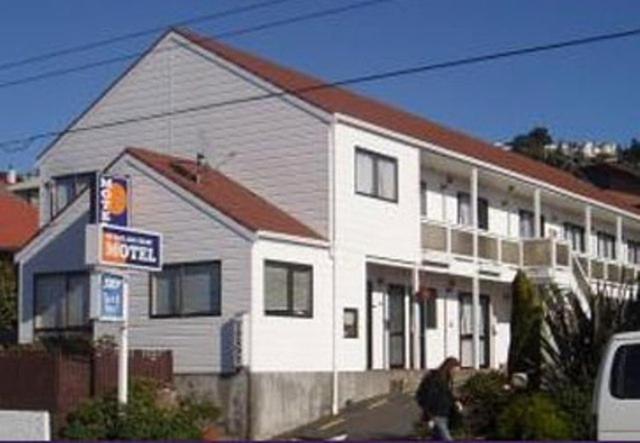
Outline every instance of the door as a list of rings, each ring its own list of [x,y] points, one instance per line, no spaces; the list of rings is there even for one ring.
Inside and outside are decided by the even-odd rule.
[[[367,365],[367,369],[373,369],[373,293],[372,284],[369,280],[367,283],[367,289],[366,328],[366,345]]]
[[[460,293],[460,358],[461,366],[466,367],[473,367],[473,336],[472,295],[468,293]],[[490,357],[489,324],[489,296],[485,295],[480,295],[480,367],[485,368],[489,366]]]
[[[390,285],[388,297],[388,323],[389,345],[389,364],[390,368],[405,368],[405,287],[401,285]]]
[[[427,325],[426,320],[426,301],[422,300],[418,303],[419,309],[419,335],[418,333],[419,341],[419,356],[420,368],[426,369],[426,329]]]

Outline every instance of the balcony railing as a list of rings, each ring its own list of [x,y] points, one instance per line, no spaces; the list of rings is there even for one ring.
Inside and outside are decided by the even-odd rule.
[[[514,266],[537,267],[570,267],[570,248],[566,242],[554,239],[522,239],[504,236],[484,231],[478,231],[478,257],[481,261]],[[423,249],[443,253],[462,258],[469,258],[473,256],[473,228],[468,226],[456,225],[429,220],[422,223],[422,243]]]
[[[581,268],[587,273],[590,264],[590,274],[592,279],[615,283],[632,283],[640,276],[640,266],[632,264],[623,264],[616,261],[584,256],[572,251],[569,243],[564,240],[552,238],[532,238],[526,239],[509,237],[480,230],[478,234],[478,257],[481,262],[528,268],[548,268],[571,269],[573,259],[577,260]],[[422,245],[423,249],[466,259],[473,257],[473,227],[458,225],[431,220],[423,220],[422,227]]]

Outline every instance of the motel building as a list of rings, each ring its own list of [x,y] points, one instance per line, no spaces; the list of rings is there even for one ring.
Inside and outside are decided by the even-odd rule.
[[[435,368],[446,356],[455,356],[468,368],[503,368],[507,360],[512,282],[519,268],[539,283],[552,283],[578,291],[590,284],[624,289],[634,280],[640,260],[640,210],[622,199],[563,172],[348,90],[322,87],[319,80],[182,29],[167,32],[69,126],[69,130],[40,154],[40,230],[16,256],[20,278],[20,343],[28,343],[48,335],[118,336],[119,324],[94,319],[92,304],[96,227],[91,217],[97,173],[128,178],[128,195],[115,206],[126,206],[130,227],[162,234],[162,265],[158,271],[127,270],[129,288],[128,319],[130,348],[172,350],[177,388],[211,397],[223,408],[231,432],[255,438],[270,437],[336,411],[351,402],[388,392],[392,386],[412,386],[426,368]]]

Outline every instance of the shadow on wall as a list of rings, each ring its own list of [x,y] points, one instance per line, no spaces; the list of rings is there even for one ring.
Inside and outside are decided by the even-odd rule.
[[[68,282],[63,285],[60,281],[55,282],[51,274],[58,273],[82,273],[88,270],[85,260],[86,226],[89,221],[89,210],[79,213],[76,219],[52,240],[47,244],[29,261],[23,265],[24,288],[30,295],[26,306],[32,306],[36,308],[35,297],[38,281],[40,281],[41,293],[37,302],[38,312],[43,313],[47,316],[47,321],[59,325],[64,319],[65,314],[58,292],[63,291],[69,292]],[[77,309],[85,309],[88,315],[89,282],[87,277],[85,287],[86,293],[79,292],[78,299],[86,303]],[[23,309],[21,315],[21,321],[26,324],[35,318],[36,312],[32,309]],[[74,309],[73,313],[79,315],[83,312]],[[45,281],[48,273],[50,278]],[[85,284],[80,281],[76,284]]]

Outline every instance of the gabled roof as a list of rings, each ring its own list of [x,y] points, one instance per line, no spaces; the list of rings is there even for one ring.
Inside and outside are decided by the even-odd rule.
[[[0,184],[0,251],[5,251],[14,252],[20,249],[38,230],[38,210],[25,201],[11,193]]]
[[[274,205],[218,171],[206,165],[198,167],[195,161],[158,153],[150,150],[138,148],[127,148],[125,152],[192,194],[249,230],[254,231],[269,231],[294,236],[316,239],[323,239],[315,231]]]
[[[616,206],[624,210],[640,214],[639,209],[566,172],[516,153],[498,149],[484,141],[381,102],[355,93],[340,87],[324,87],[326,83],[316,78],[279,65],[259,57],[236,49],[185,29],[177,29],[176,32],[193,43],[287,92],[327,112],[345,114],[378,126],[483,161],[514,172],[607,204]]]

